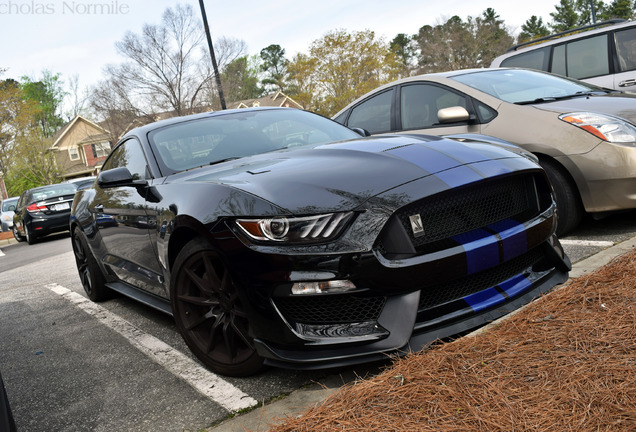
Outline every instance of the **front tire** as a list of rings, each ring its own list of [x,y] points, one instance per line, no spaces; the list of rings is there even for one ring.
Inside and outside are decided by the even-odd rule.
[[[556,234],[560,237],[568,233],[578,226],[582,219],[584,211],[574,182],[561,166],[556,163],[549,160],[541,160],[540,164],[544,169],[553,188],[557,207],[558,219]]]
[[[105,300],[109,297],[109,290],[105,285],[105,278],[97,262],[90,249],[82,231],[77,226],[73,231],[71,236],[73,249],[80,279],[84,289],[89,299],[95,302],[99,302]]]
[[[256,352],[252,340],[248,335],[249,322],[234,281],[220,254],[212,248],[209,243],[201,239],[194,239],[186,245],[178,255],[174,265],[171,280],[171,299],[173,314],[179,331],[188,346],[198,359],[215,372],[230,376],[246,376],[256,373],[262,368],[263,360]]]

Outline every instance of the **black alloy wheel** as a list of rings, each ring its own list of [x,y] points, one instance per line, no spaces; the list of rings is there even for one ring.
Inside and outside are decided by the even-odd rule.
[[[207,367],[220,374],[231,376],[245,376],[253,374],[261,369],[263,360],[256,352],[252,340],[248,335],[249,322],[231,275],[219,254],[203,239],[194,239],[183,248],[176,260],[173,270],[171,284],[171,294],[172,308],[177,327],[186,343],[192,351]]]
[[[105,300],[109,297],[109,291],[105,284],[105,279],[95,259],[90,250],[82,232],[77,226],[72,233],[72,245],[78,271],[83,287],[90,300],[97,302]]]

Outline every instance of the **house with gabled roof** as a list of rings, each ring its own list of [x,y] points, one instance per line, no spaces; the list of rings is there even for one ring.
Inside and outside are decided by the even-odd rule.
[[[97,174],[103,162],[111,150],[110,133],[102,127],[81,116],[76,116],[59,130],[53,138],[53,144],[49,150],[55,153],[56,164],[61,171],[63,179],[68,179],[93,175]]]
[[[304,107],[290,97],[286,95],[283,92],[279,91],[278,92],[264,96],[259,98],[243,100],[229,103],[227,107],[229,109],[254,107],[288,107],[300,109],[304,109]]]

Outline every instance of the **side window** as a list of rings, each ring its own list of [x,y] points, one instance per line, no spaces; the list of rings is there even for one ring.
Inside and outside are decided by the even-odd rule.
[[[550,47],[546,47],[509,57],[501,62],[501,67],[519,67],[546,71],[548,70],[548,66]]]
[[[134,139],[129,139],[118,146],[112,153],[103,166],[102,171],[120,167],[127,167],[133,176],[133,179],[138,180],[146,178],[146,173],[147,163],[143,151],[139,142]]]
[[[393,91],[392,89],[369,98],[352,109],[347,125],[349,127],[357,127],[365,129],[371,133],[389,132],[391,128],[391,106]]]
[[[564,44],[554,47],[553,54],[552,66],[551,71],[552,73],[564,76],[568,76],[566,66],[566,47]]]
[[[473,101],[481,123],[488,123],[497,116],[497,111],[486,105],[477,100],[473,100]]]
[[[615,41],[620,70],[622,72],[636,70],[636,27],[624,30],[615,32]]]
[[[609,61],[608,46],[607,42],[608,38],[607,34],[600,35],[568,43],[566,48],[567,68],[567,76],[578,79],[587,78],[609,74]]]
[[[456,93],[435,85],[427,84],[412,84],[401,87],[400,102],[400,113],[402,130],[432,127],[438,123],[438,118],[437,114],[440,109],[456,106],[460,106],[467,108],[465,97]]]

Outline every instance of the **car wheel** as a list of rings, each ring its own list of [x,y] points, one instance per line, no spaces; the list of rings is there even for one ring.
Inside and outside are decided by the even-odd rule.
[[[16,225],[14,223],[13,230],[13,235],[17,242],[23,242],[24,240],[24,239],[20,234],[18,230]]]
[[[231,376],[244,376],[254,374],[262,368],[263,360],[256,352],[252,340],[248,335],[249,322],[232,277],[220,255],[203,239],[194,239],[185,246],[179,254],[174,264],[171,281],[171,298],[173,314],[179,331],[192,352],[208,367],[218,373]]]
[[[574,182],[561,166],[549,160],[541,160],[540,164],[545,170],[554,190],[558,214],[557,235],[562,236],[574,229],[581,221],[584,211]]]
[[[37,238],[31,233],[27,225],[25,223],[24,225],[25,237],[28,244],[31,245],[35,244],[37,242]]]
[[[76,227],[72,234],[72,245],[77,267],[81,282],[86,293],[90,300],[97,302],[105,300],[109,297],[109,291],[105,284],[105,279],[99,267],[95,258],[89,248],[86,240],[81,230]]]

